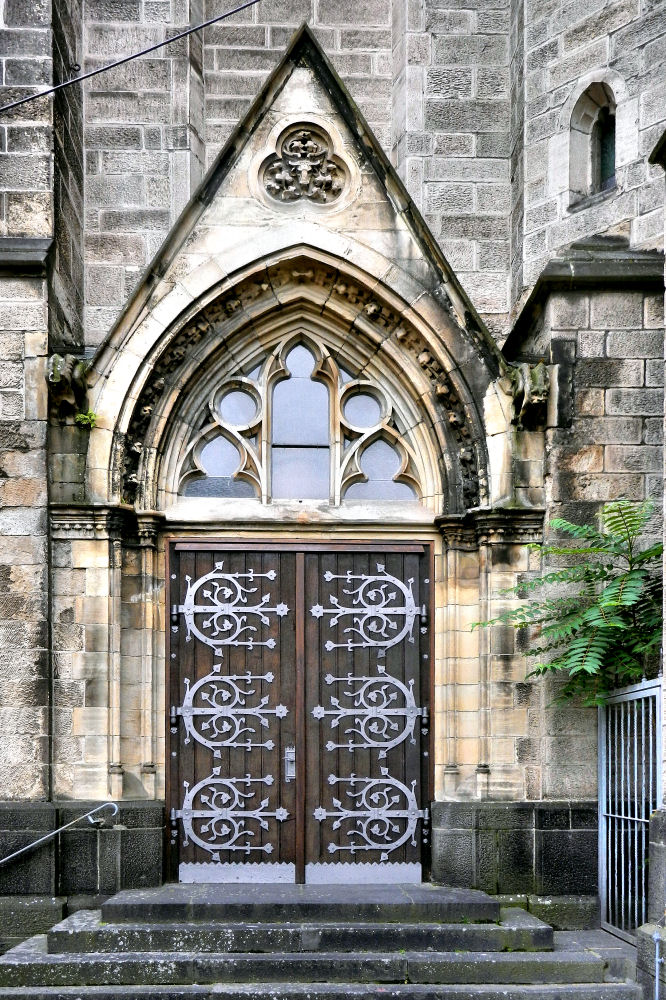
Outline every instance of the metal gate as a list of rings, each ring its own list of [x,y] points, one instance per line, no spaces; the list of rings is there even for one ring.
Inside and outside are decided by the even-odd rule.
[[[601,923],[604,928],[629,941],[633,941],[636,929],[647,920],[649,816],[661,803],[661,683],[659,679],[630,686],[615,692],[599,710],[599,882],[601,902]]]

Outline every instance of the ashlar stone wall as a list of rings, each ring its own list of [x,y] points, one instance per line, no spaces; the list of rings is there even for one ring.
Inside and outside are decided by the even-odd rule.
[[[664,329],[663,296],[652,291],[596,289],[566,292],[557,290],[548,296],[541,319],[514,354],[517,359],[543,356],[559,370],[557,418],[549,420],[545,444],[546,540],[556,538],[548,522],[559,516],[577,523],[592,523],[602,503],[619,498],[634,500],[654,499],[655,509],[648,534],[659,540],[662,530],[663,358]],[[531,798],[595,798],[597,785],[596,756],[596,720],[594,712],[575,704],[553,705],[558,684],[550,678],[532,679],[522,686],[528,721],[528,735],[516,745],[517,758],[527,765]],[[525,661],[513,635],[501,630],[495,640],[503,647],[494,661],[499,674],[518,670]],[[532,552],[528,571],[537,576],[545,570]]]
[[[666,92],[663,73],[666,57],[666,4],[631,0],[525,0],[524,243],[522,275],[516,262],[511,301],[519,299],[522,287],[532,285],[549,257],[558,249],[582,237],[605,232],[627,236],[635,248],[663,247],[663,187],[659,168],[647,165],[647,157],[663,130],[666,119]],[[574,103],[587,87],[598,80],[608,83],[617,102],[616,188],[572,205],[569,189],[569,130]]]
[[[37,101],[4,114],[0,120],[0,233],[3,259],[0,268],[0,790],[1,797],[42,798],[49,795],[49,717],[47,533],[46,518],[47,488],[46,430],[47,406],[44,388],[47,347],[47,286],[43,263],[52,232],[51,106],[45,101]],[[36,90],[51,81],[51,3],[25,3],[20,0],[6,0],[0,12],[0,104],[4,105]]]
[[[49,663],[47,510],[46,395],[43,390],[47,348],[47,287],[44,277],[0,277],[0,513],[0,785],[2,798],[43,798],[49,795]]]

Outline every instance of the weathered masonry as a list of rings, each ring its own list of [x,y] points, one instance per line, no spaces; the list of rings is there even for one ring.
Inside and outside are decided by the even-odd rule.
[[[1,650],[0,855],[78,815],[85,804],[112,799],[121,806],[115,826],[75,831],[0,874],[0,893],[94,896],[165,881],[442,882],[500,894],[597,895],[596,713],[554,703],[554,684],[530,677],[512,632],[470,629],[505,605],[501,592],[541,566],[530,544],[547,538],[550,518],[590,519],[605,499],[661,499],[663,418],[663,181],[647,162],[665,106],[656,75],[664,12],[620,3],[587,17],[569,4],[318,3],[264,3],[252,13],[94,81],[0,121],[0,163],[5,232],[0,241],[0,410]],[[5,95],[77,63],[92,66],[199,16],[192,3],[172,18],[161,3],[86,4],[60,2],[49,12],[6,4]]]

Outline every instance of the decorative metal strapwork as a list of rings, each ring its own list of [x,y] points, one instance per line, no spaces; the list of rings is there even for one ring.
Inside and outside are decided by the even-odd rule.
[[[282,823],[290,815],[284,807],[269,810],[269,797],[264,798],[254,809],[248,807],[248,800],[253,799],[258,789],[252,786],[271,786],[275,782],[271,774],[261,778],[252,778],[249,773],[243,778],[220,778],[221,767],[214,767],[211,775],[190,788],[188,781],[182,782],[186,792],[182,809],[175,811],[175,818],[182,818],[185,836],[183,844],[188,847],[190,840],[212,855],[212,861],[219,861],[221,851],[242,852],[248,855],[252,852],[273,853],[272,843],[258,844],[250,839],[256,837],[259,830],[268,831],[270,818]]]
[[[257,646],[276,647],[275,637],[260,641],[253,633],[258,633],[258,626],[247,622],[253,616],[263,626],[271,625],[270,615],[282,617],[288,614],[287,604],[281,603],[273,607],[269,606],[270,595],[266,594],[257,604],[250,605],[247,595],[255,594],[259,587],[245,586],[241,581],[251,584],[260,579],[276,580],[275,570],[257,574],[252,568],[245,573],[223,573],[223,562],[217,562],[213,570],[193,582],[190,576],[186,576],[187,590],[184,603],[174,609],[184,615],[187,628],[186,641],[191,641],[192,635],[219,652],[223,646],[245,646],[251,649]]]
[[[377,575],[353,574],[350,569],[342,576],[327,571],[324,576],[327,583],[339,578],[351,585],[356,581],[362,581],[358,586],[343,590],[344,594],[351,598],[349,606],[342,605],[336,595],[329,595],[328,599],[332,607],[324,608],[320,603],[311,607],[311,614],[316,618],[330,615],[329,626],[334,628],[342,618],[352,618],[353,623],[342,630],[348,637],[345,642],[337,643],[327,639],[324,647],[329,651],[335,648],[376,648],[380,657],[385,655],[386,649],[396,645],[406,638],[409,642],[414,643],[413,628],[418,611],[412,591],[413,577],[405,583],[387,573],[383,564],[377,564]]]
[[[213,751],[215,758],[219,758],[221,747],[249,750],[256,748],[273,750],[275,745],[272,739],[257,739],[260,729],[269,727],[270,715],[280,719],[287,716],[288,708],[281,704],[269,708],[270,699],[268,695],[262,696],[257,705],[248,704],[262,683],[271,684],[274,679],[273,673],[257,674],[250,673],[224,676],[220,674],[220,664],[214,664],[212,672],[190,686],[189,678],[185,678],[186,695],[182,706],[172,710],[172,724],[176,721],[173,716],[182,716],[187,732],[184,742],[188,745],[192,739]]]
[[[264,183],[269,194],[278,201],[291,202],[304,198],[319,204],[325,204],[337,199],[343,190],[345,177],[342,168],[330,156],[330,144],[324,140],[324,135],[319,136],[309,129],[300,128],[286,135],[281,145],[281,156],[272,158],[264,172]]]
[[[326,709],[319,704],[311,711],[316,720],[331,716],[331,729],[339,728],[342,721],[352,721],[352,725],[342,731],[348,738],[346,742],[328,741],[325,748],[329,751],[345,747],[351,752],[358,749],[379,749],[379,759],[384,759],[390,749],[408,740],[415,745],[414,729],[417,718],[422,718],[422,734],[427,733],[427,708],[417,708],[413,693],[414,681],[410,680],[407,686],[396,678],[386,673],[384,666],[378,666],[379,677],[355,677],[350,673],[345,677],[335,677],[328,673],[325,678],[326,685],[341,684],[348,685],[341,693],[352,701],[352,706],[341,706],[339,698],[331,696],[330,703],[334,708]],[[401,698],[405,704],[398,704]]]
[[[381,778],[358,777],[353,774],[348,779],[331,774],[328,779],[330,785],[348,785],[347,796],[355,800],[353,808],[345,808],[339,799],[333,798],[334,811],[329,811],[319,806],[314,812],[314,818],[320,822],[333,818],[332,830],[339,830],[344,822],[351,826],[343,832],[351,843],[345,844],[328,843],[328,853],[348,852],[353,855],[358,852],[381,851],[380,861],[387,861],[390,854],[408,841],[416,847],[416,830],[419,819],[427,819],[427,810],[418,810],[415,792],[416,781],[411,781],[411,788],[396,779],[389,776],[388,769],[381,767]]]

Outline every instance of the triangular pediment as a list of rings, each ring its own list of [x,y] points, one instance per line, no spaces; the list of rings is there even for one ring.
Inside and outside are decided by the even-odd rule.
[[[304,25],[294,36],[284,56],[229,139],[151,265],[98,356],[98,361],[113,340],[116,348],[176,283],[182,285],[186,297],[202,296],[205,283],[223,282],[251,262],[295,246],[310,246],[356,264],[410,302],[425,294],[444,307],[451,321],[481,349],[491,370],[501,365],[497,347],[449,265],[391,163],[309,28]]]

